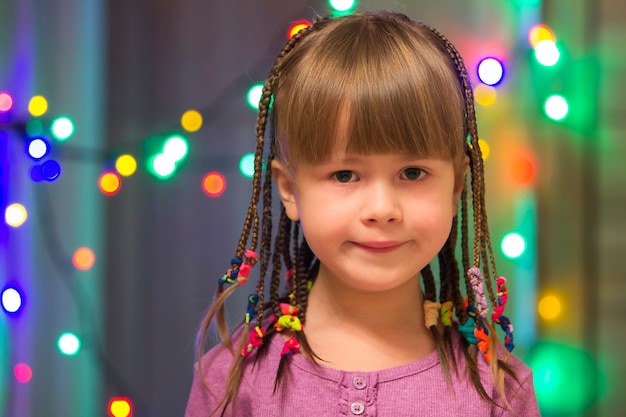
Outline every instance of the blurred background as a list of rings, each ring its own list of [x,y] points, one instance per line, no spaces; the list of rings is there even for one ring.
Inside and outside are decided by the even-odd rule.
[[[475,88],[479,126],[486,163],[491,232],[500,274],[509,278],[510,314],[516,327],[516,354],[532,367],[543,416],[617,416],[626,410],[623,318],[626,314],[626,222],[623,215],[626,201],[625,154],[624,57],[626,5],[622,0],[378,0],[344,1],[310,0],[0,0],[0,208],[5,215],[0,225],[0,417],[76,416],[167,417],[183,415],[192,377],[197,327],[236,248],[251,189],[249,154],[254,151],[257,85],[263,82],[276,55],[291,33],[320,15],[392,8],[436,26],[454,42],[465,57]],[[228,312],[231,322],[241,319],[247,293],[235,295]]]

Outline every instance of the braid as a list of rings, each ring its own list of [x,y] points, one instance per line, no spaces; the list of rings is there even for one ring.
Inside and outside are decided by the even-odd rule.
[[[273,266],[272,277],[270,287],[270,301],[272,310],[275,315],[278,315],[280,311],[279,304],[280,292],[280,276],[282,268],[281,258],[282,254],[279,248],[283,248],[285,244],[285,240],[288,236],[289,228],[291,223],[286,214],[284,207],[281,207],[281,211],[277,235],[274,246],[273,260]],[[263,311],[259,312],[261,320],[262,318]]]
[[[431,268],[428,263],[421,271],[421,273],[424,285],[424,296],[426,300],[435,301],[436,299],[436,289],[435,280]]]

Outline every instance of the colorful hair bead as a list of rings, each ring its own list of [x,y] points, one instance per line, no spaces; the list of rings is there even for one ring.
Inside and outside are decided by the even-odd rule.
[[[483,326],[484,327],[478,327],[474,329],[474,334],[477,340],[477,347],[481,352],[488,363],[490,363],[490,359],[489,344],[490,343],[489,338],[489,334],[487,328]]]
[[[284,315],[279,317],[274,326],[276,331],[280,332],[286,329],[291,329],[297,331],[301,331],[303,327],[298,317],[291,315]]]
[[[476,344],[477,340],[474,331],[476,329],[475,324],[475,320],[469,317],[465,324],[458,324],[458,328],[459,332],[463,335],[466,341],[470,344]]]
[[[248,248],[245,252],[245,260],[239,268],[239,272],[237,276],[237,280],[239,285],[243,285],[247,282],[249,278],[250,270],[254,267],[257,262],[258,258],[256,253]]]
[[[296,338],[295,337],[291,337],[291,338],[287,340],[283,346],[281,353],[281,356],[286,357],[288,357],[294,354],[299,352],[300,348],[300,344]]]
[[[255,349],[263,344],[263,339],[265,332],[263,329],[258,326],[257,325],[250,334],[249,338],[249,342],[245,345],[241,352],[243,356],[247,356],[251,354]]]
[[[245,324],[249,324],[255,314],[256,310],[256,307],[258,303],[260,298],[258,294],[250,294],[248,297],[248,303],[245,318]]]
[[[429,328],[433,326],[437,326],[439,318],[439,313],[441,306],[441,304],[429,300],[425,300],[423,305],[424,313],[425,327],[429,329]]]
[[[492,314],[492,319],[494,322],[498,322],[498,320],[503,313],[505,309],[508,298],[508,290],[506,284],[506,278],[500,276],[497,280],[497,297],[498,305],[494,307],[494,310]]]
[[[441,320],[443,325],[447,327],[451,326],[453,321],[453,302],[451,301],[447,301],[442,304],[441,305]]]
[[[471,285],[474,292],[476,296],[477,304],[477,313],[481,318],[486,318],[488,313],[488,306],[483,286],[483,277],[482,273],[480,269],[476,267],[473,267],[468,270],[467,274],[470,280]]]
[[[295,315],[299,314],[300,310],[298,307],[285,303],[280,303],[279,306],[282,314],[285,315]]]
[[[231,262],[231,267],[227,271],[221,278],[218,278],[218,284],[221,285],[227,284],[231,284],[235,282],[239,273],[239,269],[243,261],[239,258],[232,258],[230,264]]]
[[[506,349],[511,353],[514,348],[514,341],[513,336],[514,328],[507,316],[501,316],[499,320],[500,326],[505,333],[505,337],[504,342]]]

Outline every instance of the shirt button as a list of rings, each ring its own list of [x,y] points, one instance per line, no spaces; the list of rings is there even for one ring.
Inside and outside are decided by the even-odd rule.
[[[356,415],[362,415],[365,410],[365,405],[362,403],[364,402],[356,401],[352,403],[350,407],[352,413]]]
[[[355,376],[353,379],[353,385],[356,389],[360,390],[364,389],[367,385],[367,382],[365,378],[361,376]]]

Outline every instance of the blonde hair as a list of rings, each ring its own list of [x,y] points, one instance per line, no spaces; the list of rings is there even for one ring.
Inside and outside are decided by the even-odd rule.
[[[434,28],[397,13],[359,13],[334,19],[323,19],[294,36],[282,49],[266,80],[259,106],[252,196],[236,252],[237,258],[242,258],[247,244],[251,250],[256,250],[261,231],[260,276],[254,294],[260,298],[256,308],[256,325],[261,326],[267,312],[281,316],[280,274],[283,267],[294,270],[290,280],[292,296],[287,302],[298,307],[298,320],[305,323],[308,298],[308,281],[314,278],[318,264],[299,229],[286,215],[282,206],[277,235],[272,236],[272,178],[270,169],[262,170],[267,121],[274,125],[266,166],[276,157],[292,170],[299,162],[318,163],[327,159],[339,138],[345,138],[346,151],[363,154],[376,154],[398,152],[442,158],[453,161],[457,175],[457,184],[464,185],[461,201],[460,224],[455,216],[450,236],[439,254],[440,283],[439,292],[429,265],[422,272],[425,298],[430,308],[438,302],[452,302],[460,325],[469,320],[460,287],[460,273],[455,251],[460,228],[463,270],[470,269],[468,194],[472,195],[472,216],[474,232],[472,266],[483,268],[488,296],[493,307],[499,304],[491,282],[497,275],[488,229],[484,195],[483,161],[479,146],[472,90],[463,59],[451,43]],[[215,318],[224,346],[232,348],[224,317],[224,301],[239,287],[235,283],[226,289],[220,282],[215,298],[201,326],[198,364],[202,378],[201,356],[210,324]],[[441,331],[431,320],[429,327],[435,339],[446,378],[450,381],[450,361],[457,374],[454,345],[448,325]],[[236,352],[227,383],[226,394],[217,407],[223,411],[236,398],[246,357]],[[475,346],[461,338],[461,350],[467,361],[469,378],[482,397],[493,401],[483,387],[478,371]],[[515,374],[502,359],[489,361],[497,390],[507,404],[503,382],[505,373],[515,378]],[[308,345],[304,330],[295,334],[305,352],[312,358],[316,357]],[[490,329],[489,356],[496,358],[495,346],[499,342],[492,326],[486,324]],[[469,276],[464,277],[470,307],[477,302]],[[244,323],[237,348],[239,352],[247,341],[251,325]],[[265,282],[271,259],[270,302],[264,302]],[[464,176],[464,162],[469,159],[471,181],[468,189]],[[263,337],[264,343],[274,334],[271,323]],[[284,363],[283,357],[274,386],[279,385]],[[258,206],[262,194],[263,201],[260,220]]]

